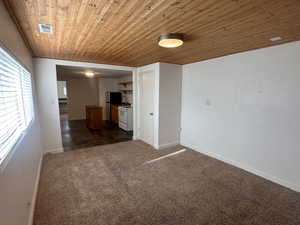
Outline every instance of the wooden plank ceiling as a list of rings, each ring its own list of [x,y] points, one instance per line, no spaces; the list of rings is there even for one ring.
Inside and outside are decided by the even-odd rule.
[[[226,55],[278,44],[300,40],[300,0],[294,0],[5,0],[10,12],[15,18],[30,46],[34,56],[40,57],[133,66],[140,66],[160,61],[181,64],[185,64]],[[183,46],[175,49],[167,49],[157,46],[158,35],[169,32],[179,32],[185,34],[186,40]],[[54,35],[41,34],[38,27],[41,23],[53,25]],[[282,41],[272,42],[268,39],[278,36],[282,37]]]

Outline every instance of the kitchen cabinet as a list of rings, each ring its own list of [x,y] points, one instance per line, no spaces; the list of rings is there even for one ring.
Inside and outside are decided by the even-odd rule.
[[[111,121],[116,124],[118,124],[119,120],[118,115],[118,105],[111,105]]]
[[[102,126],[102,107],[92,106],[86,106],[86,119],[87,127],[90,129],[100,129]]]

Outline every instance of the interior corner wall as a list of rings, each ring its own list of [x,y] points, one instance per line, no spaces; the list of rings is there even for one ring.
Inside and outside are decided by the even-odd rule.
[[[9,50],[16,58],[20,62],[33,74],[33,93],[34,99],[35,117],[33,122],[27,130],[25,134],[18,144],[9,155],[7,160],[5,160],[6,167],[3,167],[0,171],[0,225],[26,225],[31,224],[33,212],[35,187],[38,176],[43,151],[41,143],[39,119],[39,115],[37,110],[35,98],[35,89],[34,76],[32,65],[32,57],[16,27],[6,10],[2,0],[0,3],[0,25],[1,29],[0,36],[0,46]]]
[[[70,79],[67,81],[68,99],[68,114],[69,120],[82,120],[86,119],[86,114],[85,109],[86,105],[97,105],[98,103],[98,82],[96,78],[83,78],[81,79]]]
[[[45,152],[63,152],[60,124],[59,109],[58,100],[57,85],[56,66],[54,60],[46,59],[40,59],[38,58],[33,60],[36,77],[38,103],[40,118],[42,135],[42,139],[43,147]]]
[[[291,43],[247,52],[191,64],[183,65],[182,110],[182,123],[181,144],[227,162],[290,188],[300,191],[300,178],[299,174],[300,168],[300,153],[299,149],[300,143],[300,90],[299,86],[300,82],[300,42]]]
[[[141,99],[141,76],[144,72],[148,71],[152,72],[154,79],[154,88],[153,92],[154,96],[154,105],[153,128],[154,132],[153,143],[153,148],[160,149],[172,146],[180,143],[181,99],[182,65],[163,63],[156,63],[145,66],[137,68],[137,81],[136,79],[137,87],[137,91],[134,95],[138,106],[137,109],[137,124],[136,124],[138,132],[136,134],[136,139],[142,138],[139,132],[142,126],[141,119],[141,111],[140,107],[142,106]]]
[[[182,65],[163,63],[159,63],[159,148],[162,148],[174,145],[179,144],[180,140],[181,112],[181,94],[182,72]]]

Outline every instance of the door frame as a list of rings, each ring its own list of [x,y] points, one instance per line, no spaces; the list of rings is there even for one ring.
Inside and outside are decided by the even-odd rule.
[[[152,71],[154,72],[154,112],[153,120],[154,124],[153,125],[154,133],[153,140],[153,144],[152,146],[157,149],[159,149],[159,139],[158,141],[159,135],[159,63],[156,63],[137,68],[136,72],[134,73],[135,75],[136,83],[135,81],[136,87],[136,92],[134,95],[136,103],[137,104],[133,104],[137,107],[135,111],[136,115],[134,116],[135,120],[136,129],[133,130],[137,131],[135,133],[135,139],[141,139],[141,106],[142,108],[141,99],[141,74],[145,72]]]
[[[136,76],[137,76],[135,67],[120,66],[82,62],[62,60],[38,58],[33,58],[34,71],[36,79],[37,99],[39,111],[39,119],[41,126],[41,131],[43,135],[42,143],[44,149],[44,153],[51,152],[63,152],[62,138],[61,131],[60,122],[58,101],[57,84],[57,75],[56,66],[70,66],[75,67],[94,68],[115,70],[128,71],[132,72],[133,80],[133,98],[136,99],[135,95],[136,91]],[[136,102],[134,99],[133,104],[133,110],[135,115],[136,106]],[[133,139],[136,139],[135,131],[135,127],[134,125]],[[134,124],[136,124],[136,120],[134,116]]]

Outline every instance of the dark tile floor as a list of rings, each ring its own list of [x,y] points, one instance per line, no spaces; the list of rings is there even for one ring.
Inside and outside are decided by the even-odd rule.
[[[68,104],[66,103],[61,103],[60,101],[59,105],[60,119],[61,120],[68,120]]]
[[[99,130],[91,130],[86,127],[86,120],[61,120],[61,128],[64,151],[70,151],[83,148],[95,146],[115,143],[132,140],[132,132],[127,132],[121,129],[116,125],[105,121],[103,128]]]

